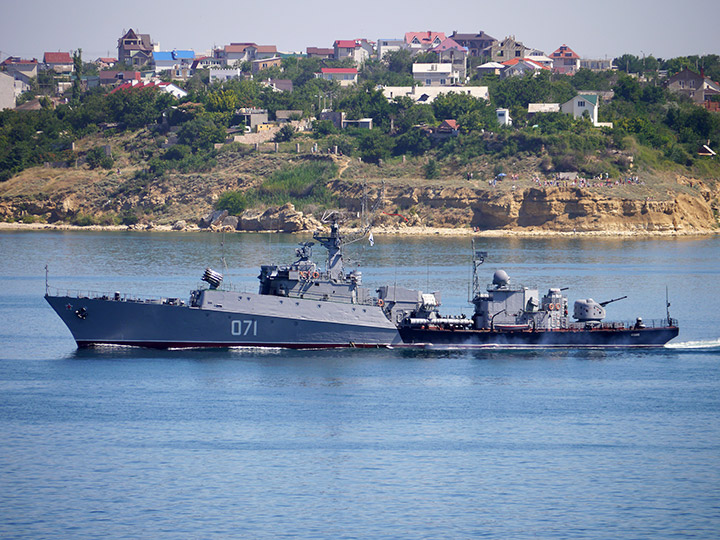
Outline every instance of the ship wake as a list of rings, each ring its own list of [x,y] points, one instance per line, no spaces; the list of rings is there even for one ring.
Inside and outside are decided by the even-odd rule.
[[[664,348],[676,350],[692,350],[715,351],[720,352],[720,338],[714,338],[716,339],[690,341],[671,343],[666,344]]]

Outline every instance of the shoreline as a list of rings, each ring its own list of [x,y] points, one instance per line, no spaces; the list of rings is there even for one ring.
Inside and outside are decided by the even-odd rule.
[[[706,237],[720,234],[720,230],[678,230],[666,231],[628,230],[579,231],[559,231],[536,229],[523,230],[511,229],[475,230],[468,228],[454,228],[411,226],[379,226],[372,228],[373,235],[411,236],[432,236],[463,237],[470,236],[493,237],[644,237]],[[129,226],[120,225],[112,226],[102,226],[96,225],[82,226],[63,224],[31,223],[33,224],[0,222],[0,231],[32,231],[53,230],[76,231],[117,231],[195,233],[202,232],[223,232],[223,229],[190,227],[180,230],[173,229],[171,225]],[[224,232],[248,233],[252,234],[280,232],[284,231],[225,231]],[[296,234],[311,233],[310,229],[284,234]],[[357,233],[360,229],[348,228],[348,232]]]

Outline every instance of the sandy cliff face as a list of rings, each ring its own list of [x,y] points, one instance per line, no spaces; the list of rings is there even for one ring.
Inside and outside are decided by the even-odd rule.
[[[510,191],[474,190],[470,188],[420,188],[386,187],[385,208],[394,208],[412,221],[434,226],[476,227],[480,229],[508,229],[562,231],[575,230],[579,231],[704,232],[714,229],[717,223],[709,196],[695,196],[680,192],[671,195],[665,200],[617,198],[578,188],[529,188]],[[347,207],[358,210],[363,190],[359,186],[336,183],[333,188]]]

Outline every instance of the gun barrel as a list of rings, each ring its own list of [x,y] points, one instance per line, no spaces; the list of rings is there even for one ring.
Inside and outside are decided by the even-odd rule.
[[[609,300],[604,302],[600,302],[599,305],[603,307],[604,307],[609,304],[627,298],[627,295],[621,297]]]

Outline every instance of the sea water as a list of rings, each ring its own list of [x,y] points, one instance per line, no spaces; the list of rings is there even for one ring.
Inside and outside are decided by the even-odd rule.
[[[376,350],[298,351],[248,349],[167,351],[121,348],[77,350],[69,332],[44,301],[46,264],[50,285],[70,289],[186,298],[207,265],[223,273],[236,288],[256,290],[259,264],[292,262],[296,244],[310,236],[35,231],[0,234],[0,538],[430,538],[716,538],[720,533],[720,238],[606,239],[576,237],[544,239],[482,239],[478,247],[490,253],[480,272],[489,284],[495,269],[506,269],[513,283],[541,288],[566,287],[570,301],[591,297],[600,302],[626,295],[627,299],[607,305],[608,319],[665,318],[667,286],[671,316],[680,319],[680,335],[667,348],[632,350]],[[362,271],[364,284],[372,288],[390,283],[442,293],[443,313],[469,315],[470,242],[465,238],[375,236],[375,247],[360,241],[348,247],[346,257]],[[315,246],[315,259],[322,263],[323,251]]]

